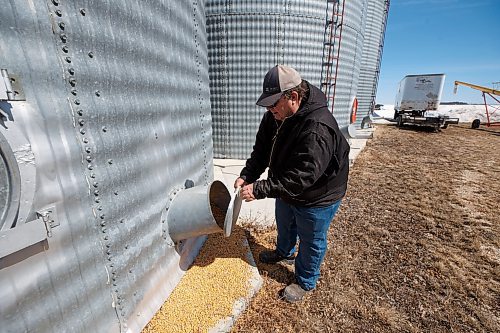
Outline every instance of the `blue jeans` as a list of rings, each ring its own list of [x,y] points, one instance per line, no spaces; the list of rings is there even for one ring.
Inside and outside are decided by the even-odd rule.
[[[311,290],[315,288],[318,279],[320,275],[320,266],[324,258],[327,248],[327,234],[330,223],[333,219],[342,201],[340,200],[329,206],[323,207],[301,207],[288,204],[280,199],[276,199],[275,212],[278,233],[277,240],[277,250],[280,255],[288,257],[294,254],[297,241],[297,236],[300,241],[297,255],[295,261],[295,276],[298,284],[305,290]]]

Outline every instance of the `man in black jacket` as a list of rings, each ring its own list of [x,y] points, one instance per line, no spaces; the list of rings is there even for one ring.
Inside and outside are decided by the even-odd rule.
[[[285,260],[295,260],[295,282],[284,288],[283,297],[288,301],[293,302],[301,300],[308,292],[314,289],[320,274],[320,266],[327,249],[327,231],[346,191],[349,167],[349,145],[340,131],[336,121],[328,109],[325,95],[316,87],[301,78],[293,68],[277,64],[265,75],[263,86],[263,92],[258,100],[257,105],[267,108],[259,127],[252,153],[234,186],[241,187],[240,194],[246,202],[267,197],[276,198],[275,214],[278,232],[276,250],[262,252],[259,257],[261,262],[272,264]],[[269,168],[267,179],[257,180],[267,167]],[[296,257],[297,236],[300,241]]]

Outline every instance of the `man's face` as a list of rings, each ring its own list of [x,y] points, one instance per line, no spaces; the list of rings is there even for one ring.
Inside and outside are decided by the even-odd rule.
[[[273,115],[275,119],[281,121],[290,116],[293,115],[292,109],[290,107],[289,102],[290,102],[286,97],[282,95],[281,97],[274,105],[267,107],[267,110],[271,112]]]

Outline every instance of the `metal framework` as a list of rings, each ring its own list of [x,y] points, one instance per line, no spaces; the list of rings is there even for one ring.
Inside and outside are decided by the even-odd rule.
[[[454,93],[458,92],[457,91],[458,85],[461,85],[469,87],[473,89],[481,91],[483,98],[486,114],[487,121],[486,125],[487,127],[494,126],[500,126],[500,121],[494,122],[490,120],[493,115],[500,110],[500,106],[488,105],[487,101],[486,96],[487,95],[494,100],[500,105],[500,100],[492,95],[500,96],[500,90],[493,89],[460,81],[454,81]],[[473,123],[473,128],[479,127],[479,120],[475,120]],[[491,112],[488,106],[493,110]]]
[[[345,0],[342,0],[342,5],[340,4],[340,0],[328,0],[327,5],[323,55],[321,79],[321,89],[326,95],[329,108],[333,111],[334,100],[336,91],[336,84],[338,71],[340,51],[342,36],[343,21],[344,17]]]

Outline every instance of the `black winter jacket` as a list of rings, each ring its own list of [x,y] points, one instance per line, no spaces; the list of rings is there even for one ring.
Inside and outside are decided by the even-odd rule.
[[[316,87],[308,83],[309,89],[309,95],[295,114],[282,121],[275,120],[271,112],[267,111],[264,115],[259,127],[252,153],[240,175],[248,183],[254,183],[253,193],[257,200],[267,197],[280,198],[288,203],[299,206],[327,206],[341,199],[345,194],[347,186],[349,167],[349,144],[341,133],[335,119],[329,111],[327,107],[325,95]],[[268,178],[263,180],[257,180],[264,171],[269,166]]]

